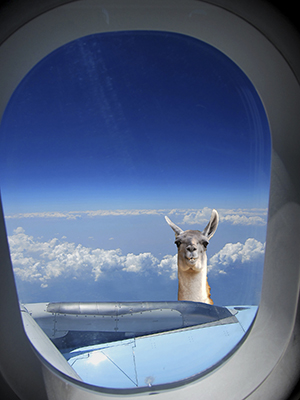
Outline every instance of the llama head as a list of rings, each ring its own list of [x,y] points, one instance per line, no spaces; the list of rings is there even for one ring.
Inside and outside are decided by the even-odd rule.
[[[200,271],[207,263],[206,249],[210,239],[212,238],[218,226],[219,218],[217,211],[213,210],[209,222],[203,231],[195,230],[188,230],[184,231],[176,225],[167,217],[165,217],[166,220],[175,233],[175,243],[178,248],[178,268],[183,271],[186,271],[190,269],[196,272]]]

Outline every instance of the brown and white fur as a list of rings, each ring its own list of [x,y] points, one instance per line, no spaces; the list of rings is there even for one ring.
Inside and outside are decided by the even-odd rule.
[[[188,230],[184,231],[176,225],[167,217],[165,217],[166,220],[175,233],[175,243],[178,248],[178,300],[201,302],[209,304],[214,304],[210,296],[210,287],[207,281],[207,260],[206,249],[210,239],[212,238],[217,228],[219,220],[218,212],[216,210],[212,210],[210,221],[202,232],[197,230]]]

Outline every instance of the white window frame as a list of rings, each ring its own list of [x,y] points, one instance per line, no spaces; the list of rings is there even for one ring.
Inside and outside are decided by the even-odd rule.
[[[189,384],[183,384],[176,387],[167,386],[157,392],[160,399],[235,399],[285,399],[300,376],[300,350],[299,333],[300,239],[300,127],[299,46],[292,29],[267,4],[251,0],[232,1],[228,0],[208,1],[186,0],[90,0],[70,1],[48,0],[38,5],[30,0],[22,0],[23,7],[4,9],[5,24],[0,25],[0,39],[4,40],[0,47],[1,75],[0,115],[2,115],[9,99],[19,83],[35,64],[60,46],[83,36],[101,32],[131,30],[157,30],[181,33],[203,40],[226,54],[239,66],[253,83],[266,109],[272,135],[272,157],[269,211],[263,283],[260,306],[253,328],[241,347],[225,362],[206,376]],[[5,322],[0,324],[0,370],[4,378],[14,390],[25,398],[41,398],[100,399],[111,398],[111,394],[100,388],[92,388],[59,372],[36,354],[23,331],[7,243],[3,217],[0,221],[0,255],[1,263],[0,300],[4,309],[2,317]],[[127,399],[143,397],[150,392],[133,394],[123,392]],[[122,396],[117,390],[115,396]]]

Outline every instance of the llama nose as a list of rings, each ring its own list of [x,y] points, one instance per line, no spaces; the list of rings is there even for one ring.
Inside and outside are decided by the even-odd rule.
[[[189,252],[194,252],[196,249],[196,247],[194,246],[188,246],[187,249]]]

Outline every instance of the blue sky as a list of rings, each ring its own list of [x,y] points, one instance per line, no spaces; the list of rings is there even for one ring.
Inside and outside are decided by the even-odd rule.
[[[211,281],[215,283],[217,303],[256,301],[261,279],[269,184],[270,158],[270,135],[266,116],[258,95],[248,78],[231,60],[214,48],[198,40],[178,34],[157,32],[126,32],[92,35],[67,44],[49,55],[34,67],[18,86],[7,107],[0,127],[0,172],[2,196],[20,295],[27,301],[59,300],[59,296],[84,300],[130,300],[160,300],[162,296],[176,300],[177,287],[174,237],[163,218],[166,214],[185,229],[204,229],[212,207],[218,209],[221,215],[220,226],[210,246],[208,256],[211,260]],[[241,293],[233,295],[227,280]],[[241,282],[252,282],[247,291]],[[109,255],[114,259],[114,263],[107,262]]]

